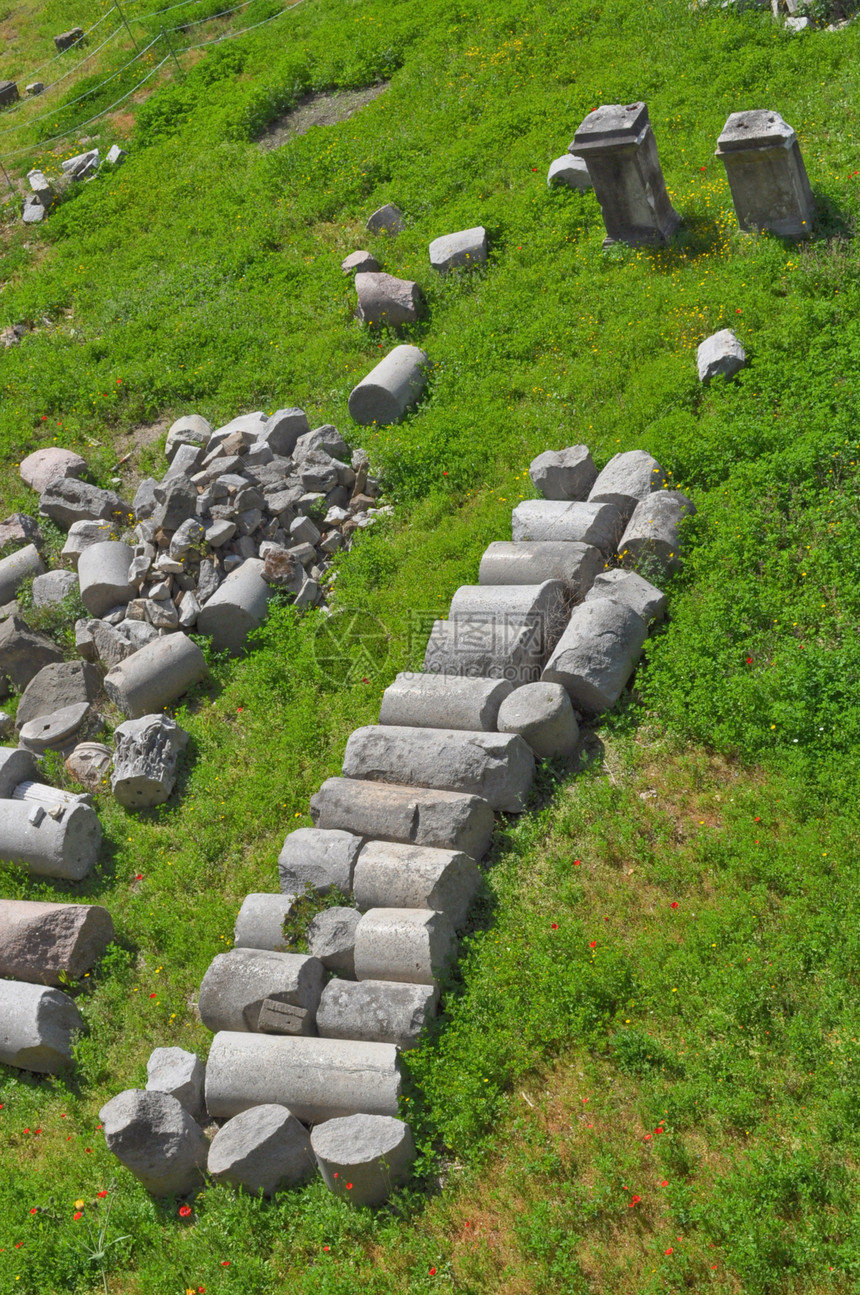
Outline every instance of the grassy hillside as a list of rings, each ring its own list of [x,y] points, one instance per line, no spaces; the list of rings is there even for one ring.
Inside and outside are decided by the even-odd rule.
[[[566,5],[308,1],[263,29],[184,59],[185,79],[166,77],[85,132],[93,143],[128,142],[126,165],[79,188],[40,228],[4,227],[3,323],[33,323],[21,346],[0,354],[1,514],[37,507],[15,470],[24,453],[53,441],[81,450],[99,484],[163,468],[163,434],[172,417],[195,410],[221,422],[244,410],[298,404],[368,450],[398,511],[339,562],[335,620],[277,609],[246,661],[214,664],[216,685],[178,713],[193,740],[179,798],[137,818],[100,805],[108,846],[95,878],[61,889],[4,870],[0,894],[35,898],[71,894],[108,905],[120,935],[112,954],[75,992],[89,1025],[72,1081],[0,1076],[0,1286],[4,1291],[219,1292],[528,1292],[851,1292],[858,1281],[856,752],[860,741],[857,394],[860,365],[857,120],[860,26],[792,38],[763,13],[583,0]],[[632,699],[589,740],[589,768],[545,770],[532,814],[502,830],[439,1035],[410,1057],[409,1115],[422,1149],[418,1183],[383,1212],[351,1212],[317,1184],[264,1204],[210,1187],[188,1221],[149,1198],[105,1150],[96,1112],[118,1089],[141,1082],[153,1046],[209,1047],[190,1006],[209,960],[227,945],[242,896],[276,887],[276,853],[324,777],[338,770],[347,733],[376,717],[380,694],[397,669],[421,663],[428,619],[443,612],[490,539],[507,537],[511,505],[532,492],[525,468],[538,451],[586,441],[601,465],[618,449],[648,448],[697,501],[685,572],[670,585],[670,624],[651,644]],[[607,251],[595,196],[546,190],[546,169],[593,106],[646,99],[681,230],[667,250]],[[774,107],[797,129],[821,217],[808,246],[738,234],[715,143],[727,114],[745,107]],[[347,416],[348,391],[396,339],[363,331],[339,260],[359,246],[426,290],[428,318],[400,336],[428,349],[434,374],[423,406],[398,428],[360,429]],[[263,132],[307,94],[384,82],[388,89],[349,119],[262,150]],[[492,237],[488,267],[443,281],[431,277],[426,246],[433,237],[482,222]],[[710,331],[735,327],[752,361],[736,383],[698,386],[694,348]],[[4,20],[37,63],[53,30],[99,16],[98,6],[21,7]],[[386,646],[360,676],[324,664],[333,642],[349,662],[365,628],[380,626]],[[37,163],[51,174],[80,141],[46,144],[32,125],[15,176]],[[405,210],[409,228],[394,240],[367,235],[365,216],[388,200]],[[127,1238],[93,1259],[108,1202],[107,1240]]]

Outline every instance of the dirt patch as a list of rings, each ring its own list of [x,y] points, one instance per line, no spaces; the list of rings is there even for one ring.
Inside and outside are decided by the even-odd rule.
[[[268,151],[282,146],[292,138],[306,134],[312,127],[331,125],[348,119],[357,111],[381,95],[388,87],[388,81],[361,89],[307,95],[301,100],[294,109],[272,122],[258,142],[261,149]]]
[[[117,456],[116,473],[122,477],[124,491],[133,493],[143,476],[149,475],[148,469],[153,456],[150,448],[168,431],[171,420],[167,418],[162,418],[151,424],[138,425],[117,436],[114,441]],[[163,473],[163,461],[160,469],[156,474],[160,477]]]

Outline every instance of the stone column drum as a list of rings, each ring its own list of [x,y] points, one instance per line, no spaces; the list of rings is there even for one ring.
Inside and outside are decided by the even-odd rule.
[[[603,105],[587,116],[579,127],[569,149],[570,153],[585,160],[600,204],[607,233],[604,248],[620,241],[632,246],[666,243],[680,224],[680,215],[672,206],[666,189],[653,132],[645,103],[640,101],[629,105]]]
[[[719,138],[716,154],[724,163],[740,228],[747,232],[767,230],[784,237],[801,238],[810,235],[814,214],[813,197],[795,132],[778,113],[766,110],[751,110],[730,114]]]

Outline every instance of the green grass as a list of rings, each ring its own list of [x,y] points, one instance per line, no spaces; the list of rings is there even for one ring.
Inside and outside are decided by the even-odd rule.
[[[385,647],[361,676],[320,667],[319,638],[333,623],[278,607],[242,663],[213,662],[215,682],[178,711],[192,738],[177,798],[135,818],[104,799],[104,860],[91,880],[65,889],[3,872],[4,895],[90,899],[110,907],[119,935],[110,956],[74,991],[88,1022],[72,1080],[31,1080],[7,1069],[0,1080],[0,1288],[35,1293],[104,1289],[82,1229],[114,1198],[107,1237],[129,1235],[106,1255],[108,1289],[125,1295],[296,1290],[301,1295],[447,1290],[475,1292],[849,1292],[857,1288],[856,971],[858,660],[856,396],[859,364],[856,130],[860,28],[788,38],[763,13],[690,12],[685,4],[455,5],[308,3],[268,27],[210,51],[135,108],[86,131],[101,145],[128,140],[127,164],[76,190],[41,229],[5,228],[2,323],[30,320],[36,329],[0,358],[0,479],[6,511],[37,506],[15,471],[23,454],[54,441],[83,451],[96,481],[160,468],[159,442],[139,451],[148,424],[194,410],[220,422],[243,410],[298,404],[368,450],[398,511],[339,562],[334,636],[350,661],[362,623],[381,624]],[[696,500],[684,573],[671,584],[669,626],[652,640],[631,701],[598,730],[605,752],[584,774],[546,770],[531,815],[503,826],[440,1030],[409,1062],[409,1114],[422,1149],[416,1186],[380,1213],[351,1212],[316,1184],[263,1205],[220,1187],[206,1189],[190,1222],[148,1197],[105,1150],[96,1113],[117,1090],[141,1082],[153,1046],[209,1047],[191,1004],[209,960],[227,945],[243,894],[276,887],[276,853],[322,780],[338,770],[347,733],[377,717],[380,693],[396,670],[420,664],[427,630],[491,540],[505,536],[533,454],[582,440],[603,464],[617,449],[648,448]],[[645,98],[682,230],[665,251],[601,250],[603,229],[595,196],[546,190],[546,168],[594,105]],[[738,234],[714,142],[731,110],[773,106],[796,128],[822,216],[808,247]],[[399,336],[427,347],[434,373],[419,411],[395,428],[358,429],[347,416],[348,391],[397,337],[363,332],[339,260],[360,245],[426,290],[428,317]],[[382,81],[390,88],[349,120],[263,153],[255,139],[303,94]],[[431,279],[426,247],[433,236],[482,222],[491,234],[490,264],[474,273]],[[710,331],[735,326],[751,358],[737,382],[699,388],[694,348]],[[15,10],[23,59],[63,27],[98,16],[87,6]],[[399,203],[409,226],[395,241],[367,235],[365,217],[386,200]],[[19,173],[38,162],[54,174],[76,138],[54,155],[33,131]]]

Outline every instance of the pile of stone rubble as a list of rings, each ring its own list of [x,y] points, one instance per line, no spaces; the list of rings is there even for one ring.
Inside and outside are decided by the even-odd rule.
[[[666,596],[632,567],[668,574],[678,569],[681,522],[696,509],[683,493],[670,489],[660,465],[643,450],[616,455],[599,475],[585,446],[540,454],[529,470],[544,498],[522,502],[513,512],[513,540],[492,542],[480,562],[479,583],[456,591],[447,620],[435,622],[421,674],[400,674],[384,693],[379,724],[358,729],[348,740],[341,777],[329,778],[310,802],[314,826],[289,833],[279,858],[280,893],[247,895],[237,918],[234,948],[213,958],[199,991],[200,1020],[215,1033],[207,1063],[178,1049],[157,1049],[150,1058],[148,1087],[117,1095],[100,1112],[108,1147],[156,1195],[190,1193],[209,1175],[265,1195],[302,1181],[317,1168],[331,1191],[358,1204],[378,1204],[409,1176],[414,1150],[410,1129],[397,1115],[401,1088],[399,1052],[414,1047],[436,1012],[492,839],[495,814],[524,812],[538,759],[575,757],[581,724],[616,704],[637,663],[651,623],[665,615]],[[288,952],[283,926],[309,893],[345,901],[320,911],[306,931],[308,953]],[[216,1122],[211,1143],[203,1129]]]
[[[95,148],[65,160],[61,163],[62,175],[57,182],[50,181],[40,169],[31,170],[27,176],[30,192],[25,199],[22,215],[23,222],[29,224],[41,223],[54,205],[73,183],[94,178],[102,163],[100,149]],[[112,145],[103,161],[110,166],[119,165],[128,154],[117,145]]]

